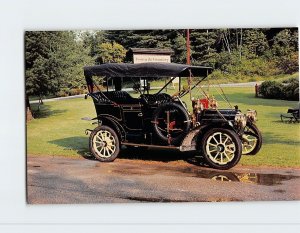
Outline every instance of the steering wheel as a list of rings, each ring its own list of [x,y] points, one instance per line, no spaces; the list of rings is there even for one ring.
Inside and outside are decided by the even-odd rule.
[[[141,99],[143,103],[144,101],[144,104],[148,105],[149,103],[148,99],[145,94],[141,94],[143,95],[140,95],[140,99]]]
[[[177,97],[180,97],[183,93],[187,91],[184,87],[183,89],[173,94],[172,97],[173,99]]]

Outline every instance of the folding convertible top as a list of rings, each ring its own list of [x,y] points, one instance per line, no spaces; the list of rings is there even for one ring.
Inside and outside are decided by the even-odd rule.
[[[116,77],[130,78],[135,77],[143,78],[150,77],[189,77],[191,72],[193,76],[200,77],[205,77],[212,72],[212,67],[198,66],[193,66],[181,64],[171,63],[141,63],[137,64],[125,63],[108,63],[104,64],[92,66],[88,66],[84,67],[84,73],[85,77],[97,76]]]

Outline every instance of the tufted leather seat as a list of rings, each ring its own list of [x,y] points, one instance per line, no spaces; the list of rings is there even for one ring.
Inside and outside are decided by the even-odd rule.
[[[172,100],[172,97],[169,95],[165,93],[161,93],[159,94],[145,94],[141,95],[141,101],[142,99],[144,103],[152,105],[161,104],[169,102]]]
[[[109,92],[103,92],[104,95],[109,99],[114,102],[118,104],[139,104],[139,100],[130,96],[127,92],[121,91],[111,91]]]

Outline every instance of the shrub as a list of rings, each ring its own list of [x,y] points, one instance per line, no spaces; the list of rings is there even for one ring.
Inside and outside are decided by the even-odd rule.
[[[296,78],[291,78],[282,82],[270,81],[266,81],[262,83],[259,87],[259,94],[263,96],[261,97],[275,99],[298,100],[299,100],[299,80]]]
[[[279,83],[274,81],[265,81],[260,85],[259,92],[264,98],[279,99],[282,97],[282,84]]]
[[[56,95],[59,97],[65,97],[69,95],[67,91],[66,93],[66,90],[60,90],[59,93],[58,91]]]
[[[282,94],[284,98],[284,99],[291,100],[299,100],[299,80],[296,78],[291,78],[282,82],[283,87],[282,90]]]
[[[84,90],[79,88],[74,88],[69,90],[69,94],[70,96],[83,94],[84,92]]]
[[[71,96],[76,95],[84,94],[85,92],[85,90],[81,88],[74,88],[70,89],[66,88],[62,88],[59,92],[57,92],[56,96],[61,97]]]
[[[210,76],[210,79],[215,80],[223,79],[224,77],[224,73],[222,73],[222,71],[218,69],[217,69],[213,71]]]

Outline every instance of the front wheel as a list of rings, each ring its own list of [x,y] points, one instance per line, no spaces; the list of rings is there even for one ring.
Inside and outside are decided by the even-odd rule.
[[[239,161],[241,157],[242,151],[242,146],[241,141],[238,136],[234,131],[226,129],[220,128],[214,128],[205,133],[200,143],[201,143],[202,152],[205,159],[209,166],[216,169],[226,170],[231,168],[236,165]]]
[[[102,162],[111,162],[115,160],[118,155],[120,151],[120,146],[118,137],[115,131],[111,128],[107,126],[102,125],[95,128],[92,132],[90,136],[89,142],[90,150],[94,157],[98,160]]]
[[[248,123],[245,128],[244,130],[244,134],[242,136],[243,149],[242,154],[245,155],[254,155],[258,153],[261,148],[262,144],[262,137],[261,133],[255,124],[250,124]]]

